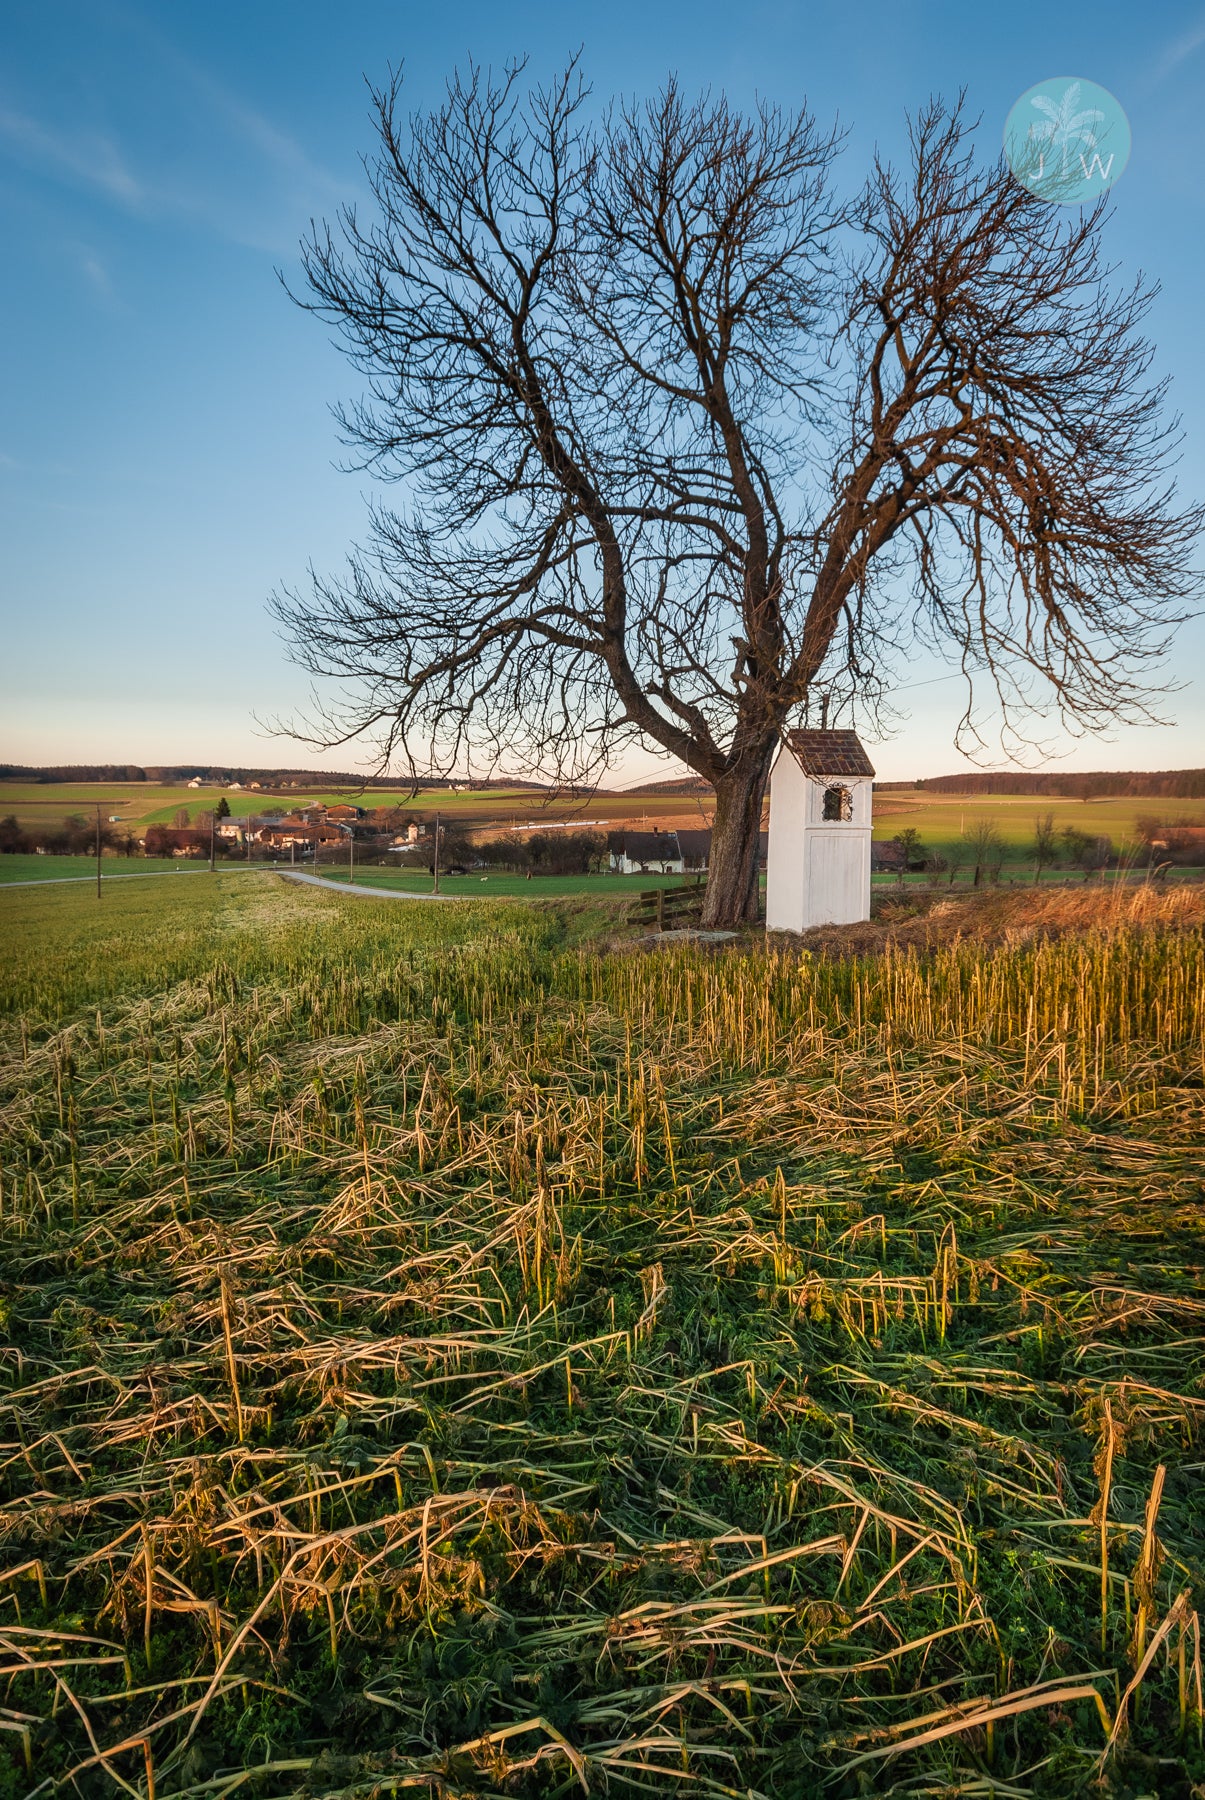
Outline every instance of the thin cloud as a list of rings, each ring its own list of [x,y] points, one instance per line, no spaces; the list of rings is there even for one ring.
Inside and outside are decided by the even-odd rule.
[[[259,112],[238,98],[206,72],[176,52],[174,59],[202,96],[227,124],[231,131],[257,150],[263,159],[279,171],[293,178],[309,192],[320,190],[331,198],[352,198],[353,190],[311,159],[300,144]]]
[[[208,68],[181,49],[158,25],[142,15],[126,15],[125,24],[170,68],[192,87],[199,98],[224,122],[229,133],[252,147],[264,162],[280,173],[288,176],[309,195],[321,193],[329,199],[340,200],[354,198],[355,190],[312,159],[300,143],[213,75]]]
[[[111,303],[116,299],[115,289],[107,267],[99,255],[94,251],[85,247],[80,247],[77,252],[78,266],[85,279],[95,294],[106,302]]]
[[[1169,45],[1155,62],[1151,77],[1151,86],[1163,80],[1205,45],[1205,13],[1198,20]]]
[[[87,187],[126,210],[148,218],[188,219],[232,243],[276,257],[295,247],[299,230],[314,213],[355,198],[356,191],[316,162],[297,140],[174,45],[157,26],[136,15],[121,20],[164,69],[166,91],[173,87],[182,128],[172,171],[161,168],[152,176],[137,173],[113,137],[98,131],[70,131],[48,125],[24,111],[0,103],[0,150],[6,144],[16,160],[44,175]],[[212,158],[178,153],[190,136],[190,126],[215,148],[221,138],[234,149],[243,170],[233,186],[229,168],[217,175]],[[112,294],[105,270],[82,268],[97,294]]]
[[[22,160],[48,172],[68,176],[99,189],[112,199],[130,208],[139,208],[146,199],[146,190],[127,165],[116,145],[105,135],[94,133],[67,134],[47,126],[29,116],[0,106],[0,134]]]

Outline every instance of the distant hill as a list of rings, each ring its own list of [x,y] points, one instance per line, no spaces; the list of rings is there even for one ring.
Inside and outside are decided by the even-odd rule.
[[[219,785],[259,783],[265,790],[285,786],[326,791],[336,788],[356,790],[382,788],[394,791],[410,785],[405,776],[368,776],[358,773],[203,764],[139,766],[122,764],[29,766],[0,763],[0,779],[41,784],[104,782],[139,783],[170,785],[199,778]],[[473,790],[527,788],[543,792],[542,784],[508,777],[465,783]],[[458,777],[420,778],[414,785],[420,790],[433,787],[445,788]]]
[[[149,779],[147,771],[140,766],[111,764],[103,765],[70,765],[39,767],[0,763],[0,779],[43,784],[65,782],[121,782],[125,783],[144,782]]]
[[[1093,799],[1106,797],[1205,799],[1205,768],[1167,771],[1124,771],[1077,773],[1055,770],[972,771],[931,778],[876,783],[877,791],[962,795],[1026,795]],[[197,778],[219,784],[258,782],[266,790],[290,787],[325,791],[383,789],[394,791],[409,784],[403,776],[366,776],[358,773],[201,764],[145,766],[128,764],[28,766],[0,763],[0,780],[38,784],[102,782],[171,785]],[[705,796],[713,792],[710,782],[694,776],[657,780],[621,790],[596,790],[626,799]],[[474,792],[517,788],[551,795],[559,791],[541,783],[510,776],[466,783]],[[450,778],[420,778],[417,789],[446,788]]]
[[[224,786],[238,781],[244,788],[257,781],[264,790],[291,788],[327,791],[334,789],[360,790],[383,789],[395,791],[410,785],[405,776],[366,776],[360,773],[193,763],[173,765],[83,764],[32,766],[0,763],[0,780],[44,785],[66,783],[140,783],[169,786],[196,779]],[[523,790],[558,798],[566,791],[548,784],[511,776],[465,781],[461,776],[420,778],[415,784],[418,790],[447,787],[450,782],[461,782],[472,791]],[[620,791],[623,797],[686,796],[711,793],[711,785],[697,775],[653,782]],[[602,788],[594,791],[605,794],[612,791]]]
[[[957,795],[1026,795],[1094,799],[1112,797],[1195,799],[1205,797],[1205,768],[1167,771],[1113,771],[1078,773],[1056,771],[979,771],[907,781],[876,781],[876,792],[921,792]],[[624,797],[683,796],[707,795],[713,791],[710,783],[697,775],[676,780],[654,781],[623,790]]]
[[[925,779],[875,782],[876,791],[962,795],[1044,795],[1086,799],[1113,797],[1195,799],[1205,797],[1205,769],[1164,771],[1125,771],[1077,773],[1053,770],[1035,771],[1012,770],[989,772],[975,771]],[[656,781],[623,790],[625,797],[711,794],[711,784],[697,775],[676,780]]]
[[[1065,771],[976,771],[926,779],[876,783],[877,792],[917,792],[959,795],[1048,795],[1083,799],[1136,797],[1188,799],[1205,798],[1205,769],[1164,771],[1122,771],[1077,773]]]
[[[673,780],[654,781],[621,790],[623,797],[685,796],[692,797],[697,794],[709,794],[713,792],[712,784],[697,775]]]

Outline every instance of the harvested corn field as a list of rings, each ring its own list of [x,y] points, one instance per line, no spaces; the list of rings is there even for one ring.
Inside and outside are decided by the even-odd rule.
[[[3,1311],[0,1794],[186,1796],[742,1795],[1192,1796],[1203,1791],[1201,1611],[1205,1532],[1202,1236],[1205,974],[1199,898],[1189,890],[1078,897],[1059,928],[843,957],[771,952],[604,954],[569,946],[557,911],[513,905],[391,908],[221,875],[182,892],[1,896],[13,956],[3,1037]]]

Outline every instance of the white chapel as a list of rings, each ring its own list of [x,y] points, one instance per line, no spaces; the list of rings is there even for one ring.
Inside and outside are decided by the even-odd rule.
[[[800,932],[817,925],[852,923],[870,918],[870,894],[873,766],[854,730],[800,729],[787,732],[771,769],[767,875],[766,930]]]

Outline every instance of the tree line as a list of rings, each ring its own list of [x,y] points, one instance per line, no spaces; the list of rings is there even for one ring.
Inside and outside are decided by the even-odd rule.
[[[94,855],[98,833],[96,819],[82,814],[70,814],[48,826],[25,826],[12,814],[0,819],[0,854]],[[102,821],[100,829],[102,847],[107,853],[133,856],[142,853],[142,847],[131,829],[123,826],[119,829]]]
[[[258,783],[265,789],[285,787],[326,792],[336,789],[353,793],[373,788],[400,786],[397,778],[380,774],[288,768],[250,768],[227,765],[139,765],[112,763],[29,766],[0,762],[0,779],[40,784],[113,782],[171,785],[196,779],[217,785]],[[463,784],[473,789],[536,787],[540,785],[520,778],[474,779],[466,776]],[[446,786],[447,779],[406,778],[405,785],[420,790]]]

